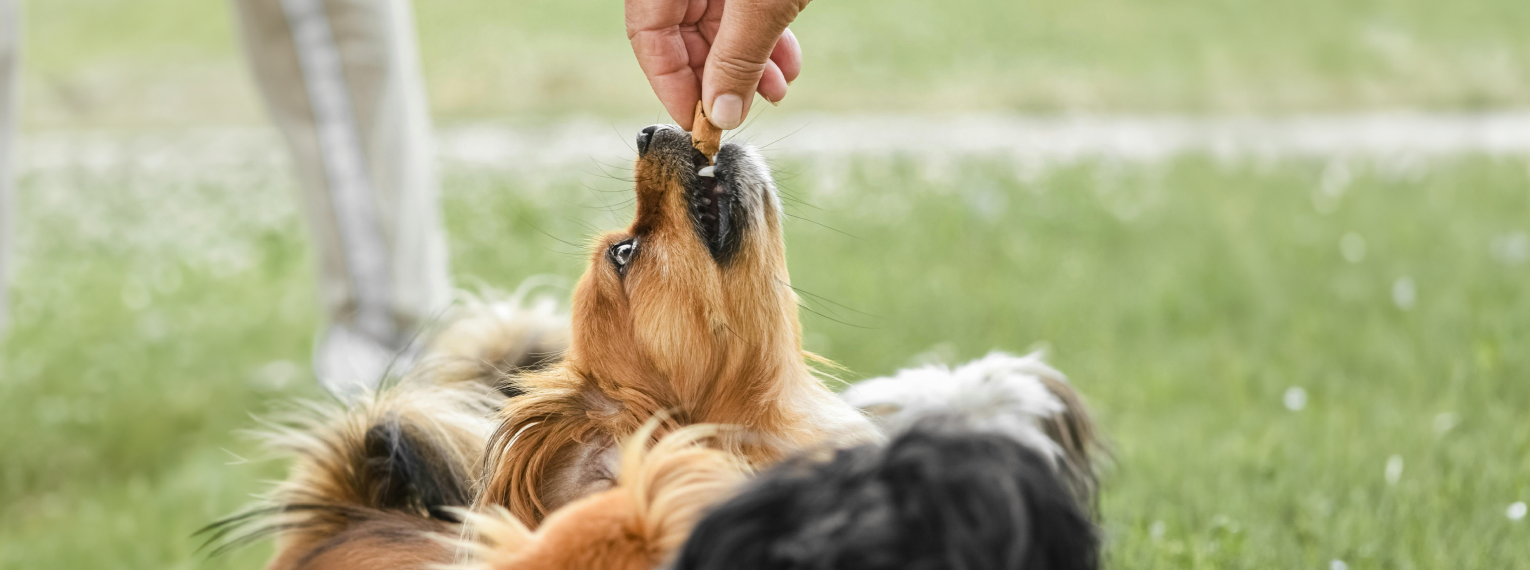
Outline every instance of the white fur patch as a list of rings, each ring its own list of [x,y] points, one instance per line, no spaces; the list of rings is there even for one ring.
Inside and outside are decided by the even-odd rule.
[[[975,428],[1006,434],[1046,456],[1055,459],[1061,456],[1063,450],[1042,430],[1041,422],[1065,411],[1065,404],[1043,385],[1042,377],[1065,382],[1065,376],[1043,362],[1040,352],[1020,357],[996,351],[954,369],[944,365],[934,365],[902,370],[893,376],[868,379],[854,384],[841,395],[844,400],[867,413],[888,433],[904,430],[921,418],[934,414],[952,414],[963,417]]]

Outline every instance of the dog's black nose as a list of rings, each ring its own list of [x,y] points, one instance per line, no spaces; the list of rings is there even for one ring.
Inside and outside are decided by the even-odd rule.
[[[636,139],[637,147],[637,152],[639,156],[645,154],[654,133],[664,128],[666,126],[657,124],[646,127],[640,131]]]

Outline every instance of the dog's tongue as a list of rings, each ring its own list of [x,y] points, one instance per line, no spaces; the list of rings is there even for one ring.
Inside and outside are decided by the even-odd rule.
[[[698,101],[693,122],[693,129],[691,133],[693,147],[707,157],[709,166],[703,168],[697,173],[701,176],[712,177],[714,158],[720,147],[722,130],[715,126],[707,117],[702,103]]]

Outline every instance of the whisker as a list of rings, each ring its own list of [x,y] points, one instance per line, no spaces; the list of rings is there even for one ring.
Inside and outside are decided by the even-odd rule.
[[[582,208],[592,210],[598,210],[614,214],[624,209],[636,201],[632,199],[620,203],[612,204],[589,205],[587,204],[579,206]]]
[[[620,181],[624,183],[631,184],[636,183],[635,179],[616,176],[606,170],[605,165],[597,160],[593,157],[590,158],[591,163],[597,166],[600,171],[600,174],[596,174],[586,171],[587,174],[608,178]]]
[[[848,306],[836,302],[821,295],[815,294],[780,280],[777,280],[797,292],[834,305],[853,312],[870,317],[881,319],[877,315],[858,310]]]
[[[614,204],[607,203],[599,194],[594,195],[595,200],[602,204],[603,208],[597,208],[591,207],[591,209],[604,209],[609,215],[614,225],[622,225],[622,220],[617,216],[618,210],[623,210],[636,202],[637,198],[629,192],[624,192],[629,197]],[[600,191],[585,185],[587,189]]]
[[[788,218],[799,219],[813,224],[857,240],[863,240],[863,238],[843,231],[802,216],[787,214],[783,212]]]
[[[630,171],[633,167],[629,164],[620,164],[614,165],[608,164],[593,157],[590,157],[591,160],[605,168],[609,168],[617,170],[625,170]]]
[[[604,193],[629,194],[631,193],[631,190],[624,189],[620,190],[605,190],[593,187],[586,184],[582,185],[587,189],[596,192]]]
[[[747,344],[752,348],[758,349],[758,346],[741,336],[731,329],[731,326],[725,323],[722,323],[722,328],[735,338]]]
[[[625,178],[611,175],[607,173],[595,173],[586,171],[585,174],[596,177],[608,179],[624,183],[625,184],[634,184],[636,183],[635,179]]]
[[[838,319],[849,320],[850,317],[842,314],[833,307],[824,305],[819,302],[820,306],[816,310],[820,310],[824,313]],[[817,300],[809,297],[799,297],[799,306],[808,306],[807,303],[812,302],[817,302]]]
[[[577,249],[582,250],[583,246],[569,242],[555,236],[539,227],[526,218],[524,215],[517,214],[517,218],[530,227],[539,232],[554,240]]]
[[[761,151],[768,149],[774,145],[800,132],[808,126],[812,125],[811,121],[797,128],[797,129],[765,145],[757,147]]]
[[[777,195],[783,202],[795,205],[805,206],[820,211],[828,211],[803,199],[785,192],[782,192],[780,188],[778,187]]]
[[[624,144],[628,148],[632,151],[635,156],[636,152],[636,149],[632,147],[629,141],[629,138],[623,136],[620,131],[617,127],[613,121],[610,125],[613,131]]]
[[[768,108],[765,108],[755,105],[750,106],[757,111],[743,126],[733,131],[727,139],[727,142],[732,142],[757,122],[766,113]]]
[[[803,304],[799,303],[798,307],[818,316],[835,322],[843,325],[866,330],[876,330],[878,327],[867,327],[853,324],[833,318],[818,312]]]
[[[593,239],[594,236],[601,234],[603,230],[591,224],[584,220],[570,216],[566,216],[569,220],[591,232],[590,238]]]
[[[585,171],[585,174],[601,178],[604,178],[620,182],[624,184],[634,184],[636,183],[635,179],[616,176],[603,171],[600,173],[596,173]]]
[[[799,306],[806,308],[812,308],[805,303],[815,302],[821,305],[814,311],[822,310],[821,316],[826,316],[847,321],[851,320],[850,316],[842,314],[832,306],[823,305],[823,301],[814,298],[810,296],[797,296]],[[782,284],[789,288],[796,289],[782,282]]]

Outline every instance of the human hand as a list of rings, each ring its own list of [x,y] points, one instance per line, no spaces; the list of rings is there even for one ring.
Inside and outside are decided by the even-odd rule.
[[[801,47],[787,27],[811,0],[625,0],[626,26],[633,50],[650,84],[672,118],[684,129],[691,130],[696,101],[701,100],[712,123],[723,129],[737,128],[748,114],[755,91],[774,104],[785,97],[789,83],[797,77],[801,68]]]

